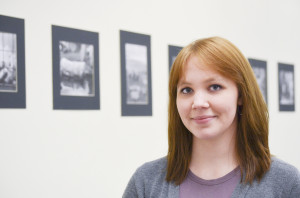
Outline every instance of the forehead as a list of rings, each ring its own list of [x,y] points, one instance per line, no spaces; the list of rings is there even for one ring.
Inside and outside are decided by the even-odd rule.
[[[206,85],[212,83],[221,83],[224,85],[237,87],[237,85],[234,80],[229,77],[222,75],[222,68],[220,68],[216,65],[212,64],[208,64],[200,60],[199,58],[195,57],[190,57],[183,66],[178,80],[177,87],[186,85],[187,84],[195,84],[202,85],[200,84]],[[221,72],[218,71],[219,68]]]
[[[179,80],[185,80],[190,77],[188,76],[193,76],[197,75],[198,78],[224,78],[216,69],[214,66],[215,65],[209,65],[203,61],[199,58],[195,56],[190,56],[187,60],[185,64],[182,66],[179,78]]]

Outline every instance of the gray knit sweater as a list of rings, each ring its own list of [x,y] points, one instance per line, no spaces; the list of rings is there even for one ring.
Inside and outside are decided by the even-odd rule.
[[[232,198],[300,198],[300,172],[294,167],[276,158],[272,158],[272,162],[270,170],[264,176],[260,183],[253,181],[252,185],[239,183],[236,187],[232,195]],[[123,198],[179,198],[179,187],[171,183],[165,181],[167,160],[166,157],[154,161],[146,163],[138,169],[131,178],[123,195]]]

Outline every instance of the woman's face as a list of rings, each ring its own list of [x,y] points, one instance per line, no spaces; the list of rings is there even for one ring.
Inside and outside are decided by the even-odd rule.
[[[177,99],[176,101],[179,114],[184,125],[193,135],[196,138],[204,140],[221,138],[236,132],[237,124],[236,114],[238,105],[241,105],[241,101],[238,96],[238,89],[235,83],[231,80],[210,69],[199,61],[196,56],[190,56],[184,69],[184,75],[179,80],[177,88]]]

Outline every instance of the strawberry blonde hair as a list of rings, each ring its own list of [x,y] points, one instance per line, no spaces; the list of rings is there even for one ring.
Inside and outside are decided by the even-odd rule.
[[[235,149],[239,166],[242,174],[242,181],[252,183],[254,179],[260,180],[270,167],[271,160],[268,142],[268,124],[269,118],[267,106],[264,100],[251,67],[248,61],[236,46],[224,38],[215,37],[197,40],[182,49],[174,62],[170,73],[169,86],[168,132],[168,151],[167,160],[168,158],[166,181],[173,182],[177,185],[181,184],[186,177],[191,159],[192,147],[192,135],[184,125],[179,115],[176,104],[177,90],[177,85],[187,61],[191,55],[197,56],[201,62],[220,74],[234,81],[238,88],[239,94],[243,105],[238,107],[240,112],[237,114],[238,118],[236,141],[236,147]]]

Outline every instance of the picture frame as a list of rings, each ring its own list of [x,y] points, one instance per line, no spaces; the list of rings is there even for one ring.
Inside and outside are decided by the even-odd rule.
[[[249,58],[248,60],[252,68],[256,78],[258,84],[262,94],[266,103],[267,105],[268,103],[268,94],[267,77],[267,62],[263,60],[253,59],[254,58]]]
[[[183,47],[176,46],[172,45],[168,45],[169,59],[169,73],[171,70],[171,68],[178,54],[182,49]]]
[[[25,69],[25,45],[24,32],[25,24],[24,19],[0,15],[0,78],[0,108],[26,108],[26,92]]]
[[[152,116],[152,96],[151,73],[151,37],[148,35],[136,33],[120,30],[120,43],[121,65],[121,95],[122,105],[121,116]]]
[[[295,88],[294,69],[294,65],[290,64],[280,63],[278,63],[278,78],[279,98],[279,111],[295,111]]]
[[[70,28],[52,25],[52,44],[53,66],[53,109],[76,110],[95,110],[100,109],[99,68],[99,36],[97,32],[93,32]]]

